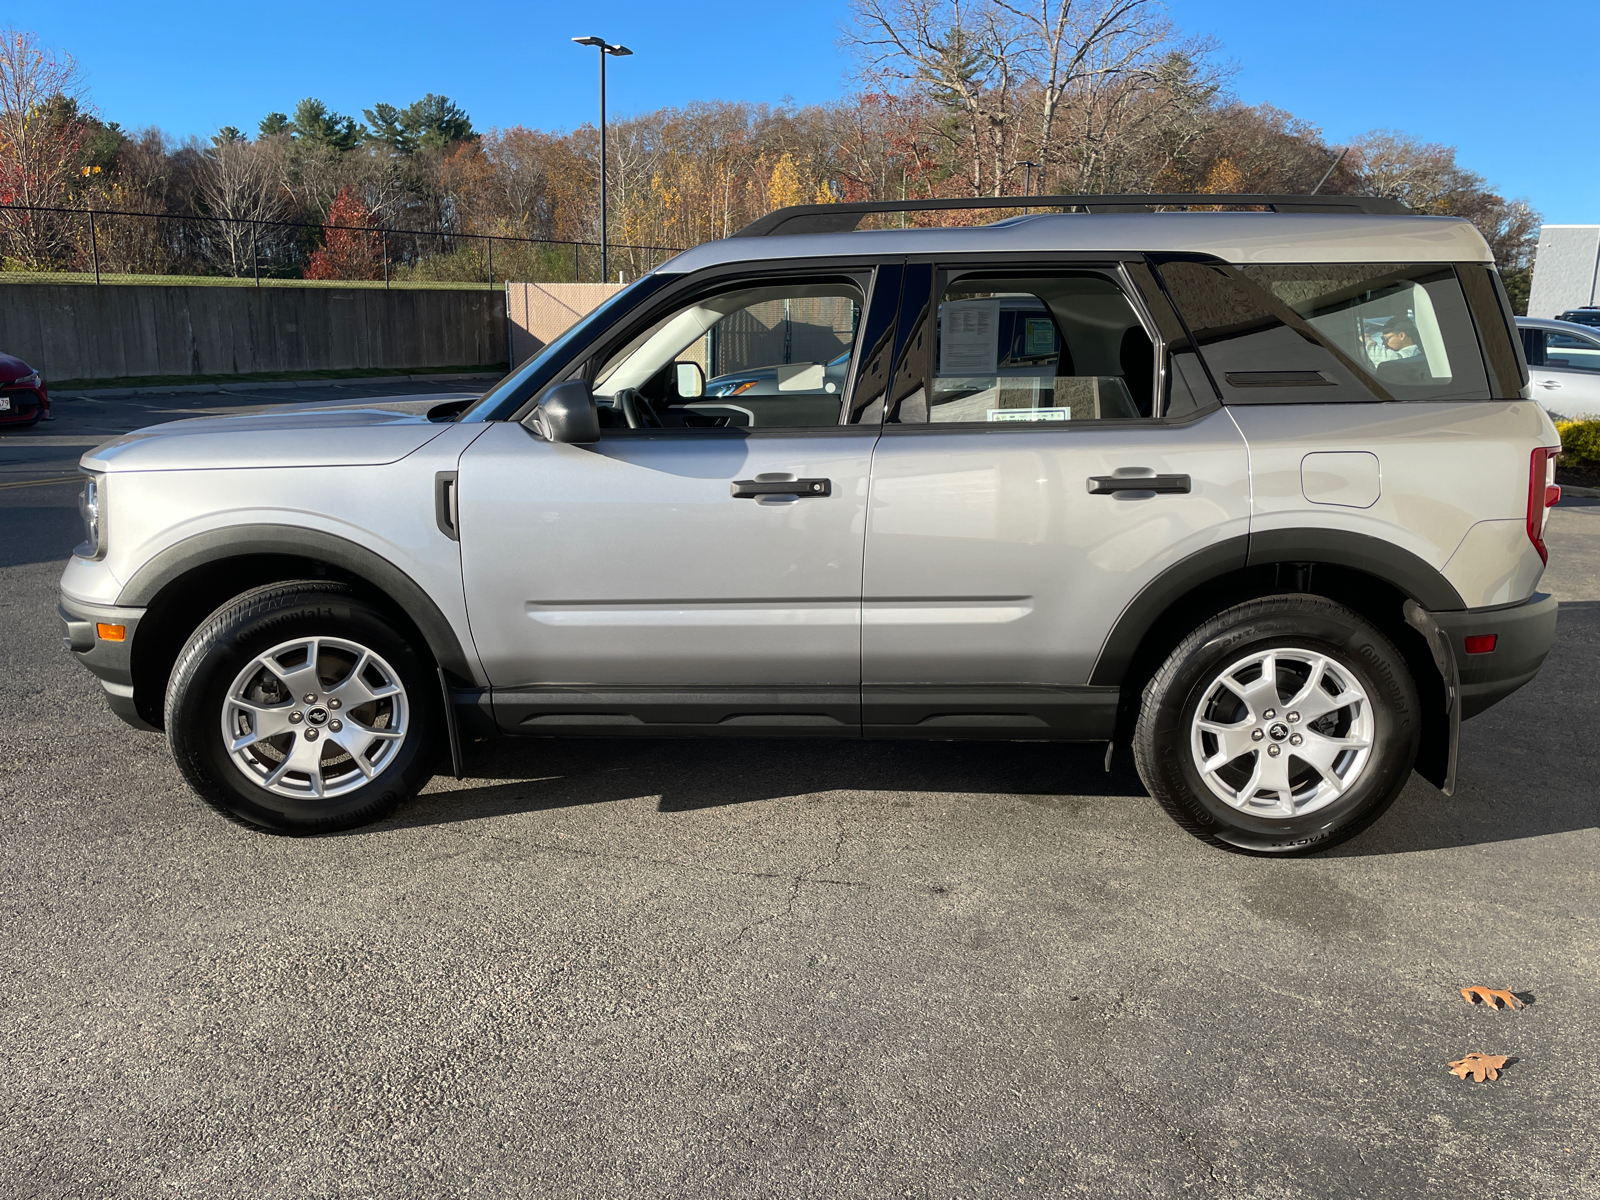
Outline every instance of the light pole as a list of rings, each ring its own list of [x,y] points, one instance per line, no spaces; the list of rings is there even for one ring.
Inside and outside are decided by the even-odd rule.
[[[1037,168],[1039,164],[1030,160],[1020,160],[1014,165],[1023,165],[1025,169],[1025,184],[1024,199],[1031,197],[1031,175],[1033,170]],[[1028,215],[1029,209],[1025,204],[1023,211],[1024,215]]]
[[[592,36],[572,38],[577,44],[597,47],[600,51],[599,62],[600,67],[599,90],[600,111],[599,122],[600,144],[600,214],[601,236],[601,282],[609,282],[608,261],[606,157],[606,127],[605,104],[606,80],[606,56],[629,56],[633,52],[624,46],[607,44],[603,38]]]

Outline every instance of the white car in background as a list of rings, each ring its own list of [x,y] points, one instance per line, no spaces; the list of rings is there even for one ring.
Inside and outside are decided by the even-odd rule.
[[[1574,419],[1600,419],[1600,330],[1572,322],[1548,319],[1517,317],[1516,322],[1529,366],[1532,395],[1552,416]]]

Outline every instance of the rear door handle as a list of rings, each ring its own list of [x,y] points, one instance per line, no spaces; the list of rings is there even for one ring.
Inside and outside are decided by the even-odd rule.
[[[1191,489],[1191,478],[1185,474],[1160,474],[1139,476],[1121,475],[1090,477],[1087,481],[1089,494],[1108,494],[1123,491],[1135,491],[1165,493],[1189,493]]]
[[[1562,385],[1559,381],[1553,380],[1541,380],[1537,382],[1540,387],[1547,389],[1559,389]]]
[[[783,480],[737,480],[730,483],[730,493],[735,498],[753,498],[772,495],[795,495],[799,497],[825,497],[831,495],[831,480],[824,478]]]

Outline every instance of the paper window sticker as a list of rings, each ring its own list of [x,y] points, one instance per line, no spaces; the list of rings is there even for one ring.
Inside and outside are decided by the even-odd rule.
[[[997,371],[999,314],[999,300],[947,301],[941,308],[941,326],[939,374],[992,375]]]

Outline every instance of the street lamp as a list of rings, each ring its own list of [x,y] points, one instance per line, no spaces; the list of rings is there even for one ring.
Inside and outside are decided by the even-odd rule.
[[[599,94],[600,108],[599,126],[600,138],[600,210],[601,238],[601,281],[605,282],[609,280],[608,265],[606,155],[606,119],[605,112],[606,56],[629,56],[633,52],[625,46],[607,44],[604,39],[597,36],[572,38],[576,44],[597,47],[600,52],[599,60],[600,70]]]
[[[1039,164],[1030,160],[1018,160],[1015,165],[1023,165],[1026,169],[1024,199],[1031,197],[1031,175],[1033,170],[1039,167]],[[1023,209],[1024,216],[1028,214],[1029,209],[1026,204]]]

